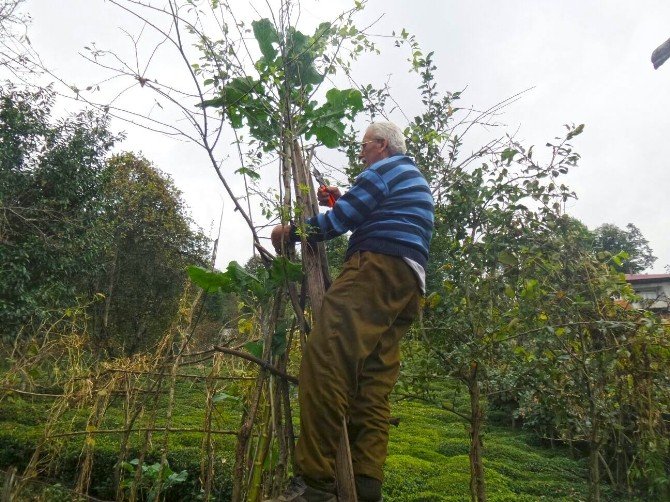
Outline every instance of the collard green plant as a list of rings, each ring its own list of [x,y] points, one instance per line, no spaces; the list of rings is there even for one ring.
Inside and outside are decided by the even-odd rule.
[[[186,482],[188,477],[188,473],[185,469],[178,473],[173,471],[168,464],[162,466],[160,462],[148,465],[142,463],[142,475],[140,485],[137,491],[149,502],[158,502],[160,493],[168,492],[173,487]],[[134,459],[129,462],[122,462],[122,469],[132,475],[139,464],[139,459]],[[130,490],[135,482],[134,478],[128,478],[122,483],[124,489]]]

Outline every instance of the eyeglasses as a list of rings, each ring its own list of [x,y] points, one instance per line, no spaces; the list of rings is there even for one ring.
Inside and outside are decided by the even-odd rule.
[[[360,144],[360,148],[363,149],[364,149],[367,144],[379,141],[383,141],[381,139],[377,138],[372,140],[361,142]]]

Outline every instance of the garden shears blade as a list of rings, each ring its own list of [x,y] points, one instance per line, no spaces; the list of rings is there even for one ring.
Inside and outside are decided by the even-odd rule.
[[[314,177],[319,185],[319,191],[323,191],[328,193],[328,207],[332,208],[335,204],[336,200],[332,194],[327,191],[328,185],[325,179],[319,171],[314,167],[312,169],[312,173]]]

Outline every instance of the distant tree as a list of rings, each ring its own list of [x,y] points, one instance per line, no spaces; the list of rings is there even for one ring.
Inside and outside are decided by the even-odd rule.
[[[95,333],[109,348],[132,352],[150,345],[160,337],[174,318],[186,279],[185,266],[193,264],[205,264],[207,255],[207,240],[201,232],[191,228],[191,222],[179,192],[169,177],[161,172],[146,159],[132,153],[124,153],[111,158],[107,166],[107,181],[104,192],[105,202],[104,212],[97,224],[106,235],[107,245],[104,256],[104,270],[94,289],[104,294],[105,300],[96,310]]]
[[[101,292],[105,299],[92,306],[93,333],[112,346],[133,350],[154,340],[169,324],[186,281],[185,266],[204,262],[206,240],[201,233],[193,230],[178,192],[170,179],[158,171],[145,159],[129,154],[115,156],[108,164],[104,158],[116,139],[109,130],[106,117],[87,111],[56,122],[50,117],[55,95],[50,88],[29,91],[0,87],[0,268],[0,335],[6,340],[13,340],[21,331],[30,336],[33,328],[57,318],[64,309],[81,301],[88,302]]]
[[[541,237],[544,251],[528,263],[536,279],[532,294],[525,297],[528,312],[537,312],[537,324],[531,329],[522,329],[517,339],[521,344],[516,351],[529,370],[519,395],[519,413],[525,425],[546,437],[578,442],[587,447],[590,484],[589,500],[601,500],[601,480],[607,479],[614,488],[629,494],[636,490],[646,495],[648,500],[668,500],[667,467],[663,462],[668,453],[667,431],[662,416],[669,403],[667,372],[655,370],[668,367],[667,335],[659,318],[649,312],[628,308],[627,302],[633,302],[633,290],[615,269],[616,262],[601,253],[593,253],[590,233],[576,220],[561,218],[550,232]]]
[[[624,230],[613,224],[604,224],[595,229],[593,245],[595,251],[607,252],[612,255],[616,255],[623,251],[627,256],[622,259],[621,265],[614,263],[619,271],[631,274],[639,273],[653,265],[657,259],[653,254],[648,241],[634,224],[629,223]]]
[[[70,306],[96,275],[100,267],[100,257],[105,243],[95,222],[102,210],[105,162],[104,157],[116,139],[108,130],[107,117],[85,112],[55,122],[51,117],[54,94],[49,87],[32,92],[18,90],[10,86],[0,88],[0,330],[5,339],[10,339],[30,324],[37,325],[49,319],[54,309]]]

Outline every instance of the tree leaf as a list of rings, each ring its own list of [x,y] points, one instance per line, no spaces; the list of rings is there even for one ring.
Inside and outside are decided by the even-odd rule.
[[[347,89],[341,90],[333,88],[326,93],[327,102],[331,104],[334,110],[343,112],[346,110],[351,110],[354,112],[362,111],[363,105],[362,93],[355,89]]]
[[[270,20],[266,18],[252,22],[253,32],[263,56],[268,62],[274,60],[277,54],[277,50],[273,46],[274,43],[279,43],[279,38],[276,29]]]
[[[292,87],[303,87],[311,85],[316,85],[322,82],[325,76],[320,74],[313,65],[317,55],[316,50],[321,46],[315,45],[311,37],[307,36],[293,28],[289,28],[287,32],[287,48],[286,77]]]
[[[230,287],[231,283],[230,277],[223,273],[216,271],[211,271],[198,266],[189,266],[187,269],[187,273],[192,281],[207,292],[213,292],[220,288],[227,289]]]
[[[241,167],[234,172],[237,174],[242,174],[246,175],[255,180],[260,179],[260,174],[253,170],[249,168],[245,167]]]
[[[286,321],[278,324],[272,338],[272,354],[279,356],[283,355],[286,351],[287,345],[287,337],[288,327]]]
[[[329,148],[336,148],[339,144],[339,139],[341,135],[339,131],[329,126],[321,126],[319,127],[313,127],[310,132],[310,134],[306,134],[306,138],[310,138],[313,133],[316,136],[317,140],[321,142],[325,146]]]
[[[518,152],[517,150],[509,148],[506,148],[501,154],[501,159],[503,162],[507,162],[508,165],[510,165],[514,157]]]
[[[284,282],[293,282],[302,280],[302,267],[300,263],[294,263],[282,256],[278,256],[273,259],[272,265],[270,271],[270,280],[276,285],[281,285],[286,283]]]
[[[260,340],[256,341],[251,341],[245,344],[244,347],[249,353],[258,358],[261,358],[263,353],[263,342]]]
[[[584,124],[580,124],[569,132],[566,137],[567,140],[571,140],[574,137],[582,133],[584,129]]]
[[[518,261],[516,257],[508,251],[504,250],[499,253],[498,257],[498,261],[504,265],[516,267],[518,265]]]
[[[209,100],[205,100],[199,105],[203,108],[210,107],[215,107],[222,108],[240,105],[244,101],[254,100],[263,95],[263,88],[260,82],[248,76],[238,77],[231,80],[227,85],[222,88],[219,96]],[[261,105],[257,105],[256,108],[262,107]]]

